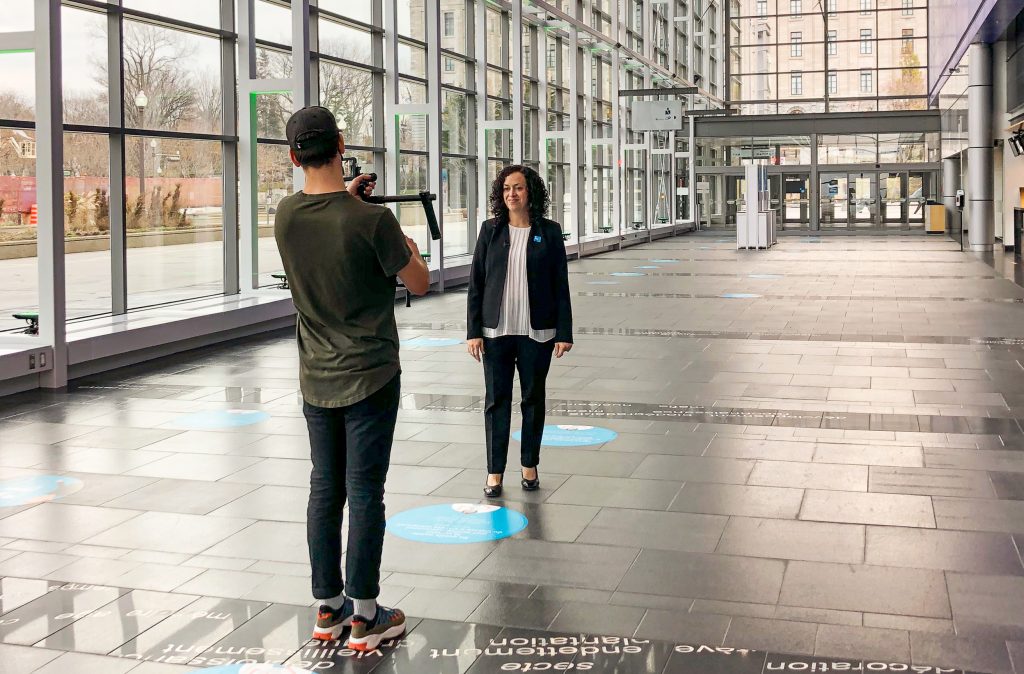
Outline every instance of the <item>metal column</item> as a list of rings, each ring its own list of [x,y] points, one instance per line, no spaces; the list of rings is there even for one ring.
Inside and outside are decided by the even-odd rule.
[[[992,70],[992,46],[982,43],[975,43],[970,46],[969,57],[968,116],[968,186],[966,191],[969,213],[969,250],[977,252],[989,252],[994,250],[994,198],[993,131],[992,117],[993,105]]]
[[[35,0],[35,72],[37,160],[36,165],[38,213],[37,243],[38,257],[39,335],[54,349],[51,369],[41,375],[41,387],[46,388],[64,388],[68,380],[68,357],[66,327],[65,253],[64,246],[63,112],[61,42],[61,0]]]

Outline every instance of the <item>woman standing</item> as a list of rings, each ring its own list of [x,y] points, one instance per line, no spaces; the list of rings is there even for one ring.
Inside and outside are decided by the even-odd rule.
[[[515,165],[505,168],[493,182],[489,205],[494,217],[482,223],[474,255],[468,295],[468,351],[477,361],[483,361],[486,392],[485,421],[488,475],[484,492],[487,497],[500,497],[508,452],[514,375],[518,369],[522,393],[523,418],[521,443],[522,487],[529,492],[539,488],[538,464],[545,416],[545,384],[553,353],[559,359],[572,348],[572,320],[565,248],[560,224],[544,218],[550,201],[546,187],[539,175],[528,167]]]

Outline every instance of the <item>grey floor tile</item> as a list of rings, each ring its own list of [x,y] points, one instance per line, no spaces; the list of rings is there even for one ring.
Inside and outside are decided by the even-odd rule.
[[[724,641],[725,645],[739,648],[763,650],[795,654],[814,654],[815,638],[818,628],[817,624],[746,617],[737,617],[732,620]]]
[[[1024,566],[1010,535],[987,533],[888,527],[869,527],[867,533],[866,563],[874,565],[923,568],[984,574],[1024,576]]]
[[[274,577],[270,575],[241,571],[231,571],[211,569],[203,572],[175,588],[175,592],[214,597],[239,598],[251,592]]]
[[[485,593],[451,590],[439,590],[420,588],[415,588],[398,603],[398,607],[410,616],[440,620],[461,621],[467,620],[487,597]]]
[[[1007,500],[1024,501],[1024,473],[1014,472],[991,472],[990,476],[997,498]]]
[[[61,554],[22,552],[0,562],[0,575],[17,577],[38,578],[47,577],[54,572],[80,559],[76,556]]]
[[[128,475],[151,477],[167,479],[216,481],[238,472],[262,460],[258,458],[235,456],[179,453],[146,464],[127,472]]]
[[[952,620],[947,619],[922,618],[911,616],[884,614],[863,613],[863,622],[865,627],[878,627],[888,629],[906,630],[910,632],[923,632],[954,635],[954,626]]]
[[[172,431],[147,428],[132,428],[121,424],[99,429],[75,437],[60,444],[67,446],[132,450],[139,449],[177,435],[179,431]]]
[[[474,578],[522,583],[538,582],[613,591],[619,584],[637,556],[637,550],[633,548],[558,543],[530,540],[506,540],[469,574]]]
[[[924,496],[812,490],[807,490],[800,512],[800,519],[827,522],[836,522],[928,528],[934,528],[936,519],[930,498]]]
[[[818,631],[814,655],[854,658],[889,663],[909,663],[911,659],[910,639],[908,631],[865,627],[821,625]]]
[[[965,637],[919,632],[910,632],[911,647],[914,664],[959,668],[969,671],[997,674],[1012,674],[1012,668],[1005,640],[997,638]]]
[[[66,653],[36,670],[33,674],[64,674],[69,671],[78,674],[123,674],[134,668],[138,663],[134,661],[100,655],[81,653]]]
[[[563,606],[563,602],[527,598],[490,595],[481,603],[468,618],[469,622],[480,623],[505,627],[536,628],[540,626],[547,627],[556,617]]]
[[[1003,532],[1017,534],[1024,534],[1024,502],[1010,501],[995,501],[972,499],[944,498],[936,497],[932,499],[934,507],[937,527],[945,529],[995,532]]]
[[[50,503],[43,503],[32,508],[0,520],[0,535],[16,538],[25,538],[72,543],[78,543],[138,516],[138,511],[99,507]]]
[[[995,491],[986,473],[978,471],[965,471],[924,468],[897,468],[872,466],[870,470],[870,481],[869,490],[876,493],[915,494],[927,496],[939,496],[986,499],[995,497]]]
[[[719,485],[692,483],[686,483],[668,508],[673,511],[712,514],[787,519],[795,518],[799,512],[804,493],[802,489],[737,485]]]
[[[553,630],[561,632],[608,635],[613,636],[633,636],[645,614],[645,610],[637,607],[614,606],[575,602],[567,602],[554,620],[548,627]]]
[[[617,589],[626,592],[646,594],[660,594],[707,599],[772,604],[778,601],[785,565],[782,561],[644,549]]]
[[[950,573],[947,577],[954,622],[959,635],[1002,636],[1007,639],[1024,640],[1024,586],[1024,578],[989,575],[974,575],[959,573]]]
[[[526,502],[505,506],[522,512],[529,521],[527,528],[515,535],[516,538],[568,542],[579,541],[582,534],[598,513],[600,509],[590,506],[585,506]]]
[[[707,482],[721,484],[745,484],[754,467],[754,462],[750,460],[733,459],[727,458],[649,455],[640,465],[631,477],[646,479],[668,480],[682,482]]]
[[[815,608],[784,606],[777,606],[772,617],[784,620],[843,626],[859,626],[863,624],[863,614],[859,612]]]
[[[950,618],[949,599],[946,590],[945,578],[941,572],[927,570],[801,562],[790,562],[787,568],[779,602],[785,605],[880,613],[889,613],[938,618]]]
[[[125,508],[170,513],[205,515],[255,490],[257,486],[222,482],[206,482],[195,480],[157,479],[131,492],[107,502],[106,505],[117,508]]]
[[[722,516],[604,508],[596,516],[578,538],[579,542],[668,550],[700,552],[713,552],[720,539],[728,521],[727,517]]]
[[[860,563],[864,560],[865,531],[863,526],[855,525],[732,517],[715,551],[724,554],[810,561]]]
[[[306,527],[304,523],[256,521],[213,517],[205,519],[213,523],[224,522],[218,531],[207,540],[194,544],[195,552],[202,552],[206,555],[224,557],[298,563],[307,563],[309,558],[306,537]],[[218,536],[222,532],[227,532]]]
[[[666,510],[681,488],[681,482],[624,478],[612,478],[581,476],[571,476],[554,494],[549,497],[548,502],[582,505],[659,510]]]
[[[61,651],[52,650],[27,646],[0,644],[0,674],[24,674],[35,671],[63,655]]]
[[[696,644],[718,646],[722,644],[732,619],[726,616],[712,616],[700,614],[691,614],[681,611],[651,609],[646,611],[642,621],[635,633],[635,637],[664,640],[677,643]]]
[[[193,515],[171,513],[147,512],[123,524],[111,528],[102,533],[87,540],[88,544],[142,549],[167,552],[196,554],[219,542],[250,525],[253,521],[235,518],[209,518]]]
[[[268,485],[253,488],[208,514],[218,517],[238,517],[272,521],[305,522],[309,491],[309,487],[294,487]]]
[[[868,483],[868,468],[864,466],[854,466],[772,461],[758,461],[749,479],[749,485],[834,490],[861,492],[867,491]]]

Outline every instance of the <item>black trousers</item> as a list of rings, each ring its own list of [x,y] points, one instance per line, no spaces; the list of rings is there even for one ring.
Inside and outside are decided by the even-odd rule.
[[[536,467],[539,463],[545,414],[546,378],[549,371],[554,348],[554,340],[540,343],[524,336],[507,336],[485,340],[483,359],[486,391],[485,406],[485,421],[488,473],[501,475],[505,471],[510,437],[514,376],[518,369],[522,394],[521,410],[523,415],[521,446],[521,466],[529,468]]]
[[[401,394],[400,377],[396,375],[388,384],[365,400],[343,408],[323,408],[304,403],[303,408],[308,427],[313,465],[307,514],[307,538],[312,571],[312,591],[316,599],[337,597],[345,588],[341,572],[341,533],[343,508],[347,499],[350,517],[346,566],[349,598],[358,599],[375,599],[379,593],[380,569],[385,528],[384,491]]]

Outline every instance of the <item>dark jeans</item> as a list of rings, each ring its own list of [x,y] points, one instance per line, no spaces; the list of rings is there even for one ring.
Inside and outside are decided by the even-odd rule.
[[[510,430],[514,375],[518,369],[522,394],[521,410],[523,415],[521,446],[521,465],[530,469],[539,465],[540,451],[545,415],[546,378],[549,370],[554,348],[554,341],[539,343],[525,336],[507,336],[485,340],[483,359],[486,391],[485,406],[485,420],[488,472],[492,474],[503,474],[506,468]]]
[[[356,599],[375,599],[379,593],[380,568],[385,528],[384,490],[400,399],[400,376],[396,376],[379,391],[362,401],[343,408],[323,408],[304,403],[303,411],[307,421],[313,465],[307,514],[307,536],[312,572],[312,587],[314,598],[325,599],[338,596],[345,588],[341,572],[341,533],[343,509],[347,497],[350,517],[346,569],[349,597]]]

